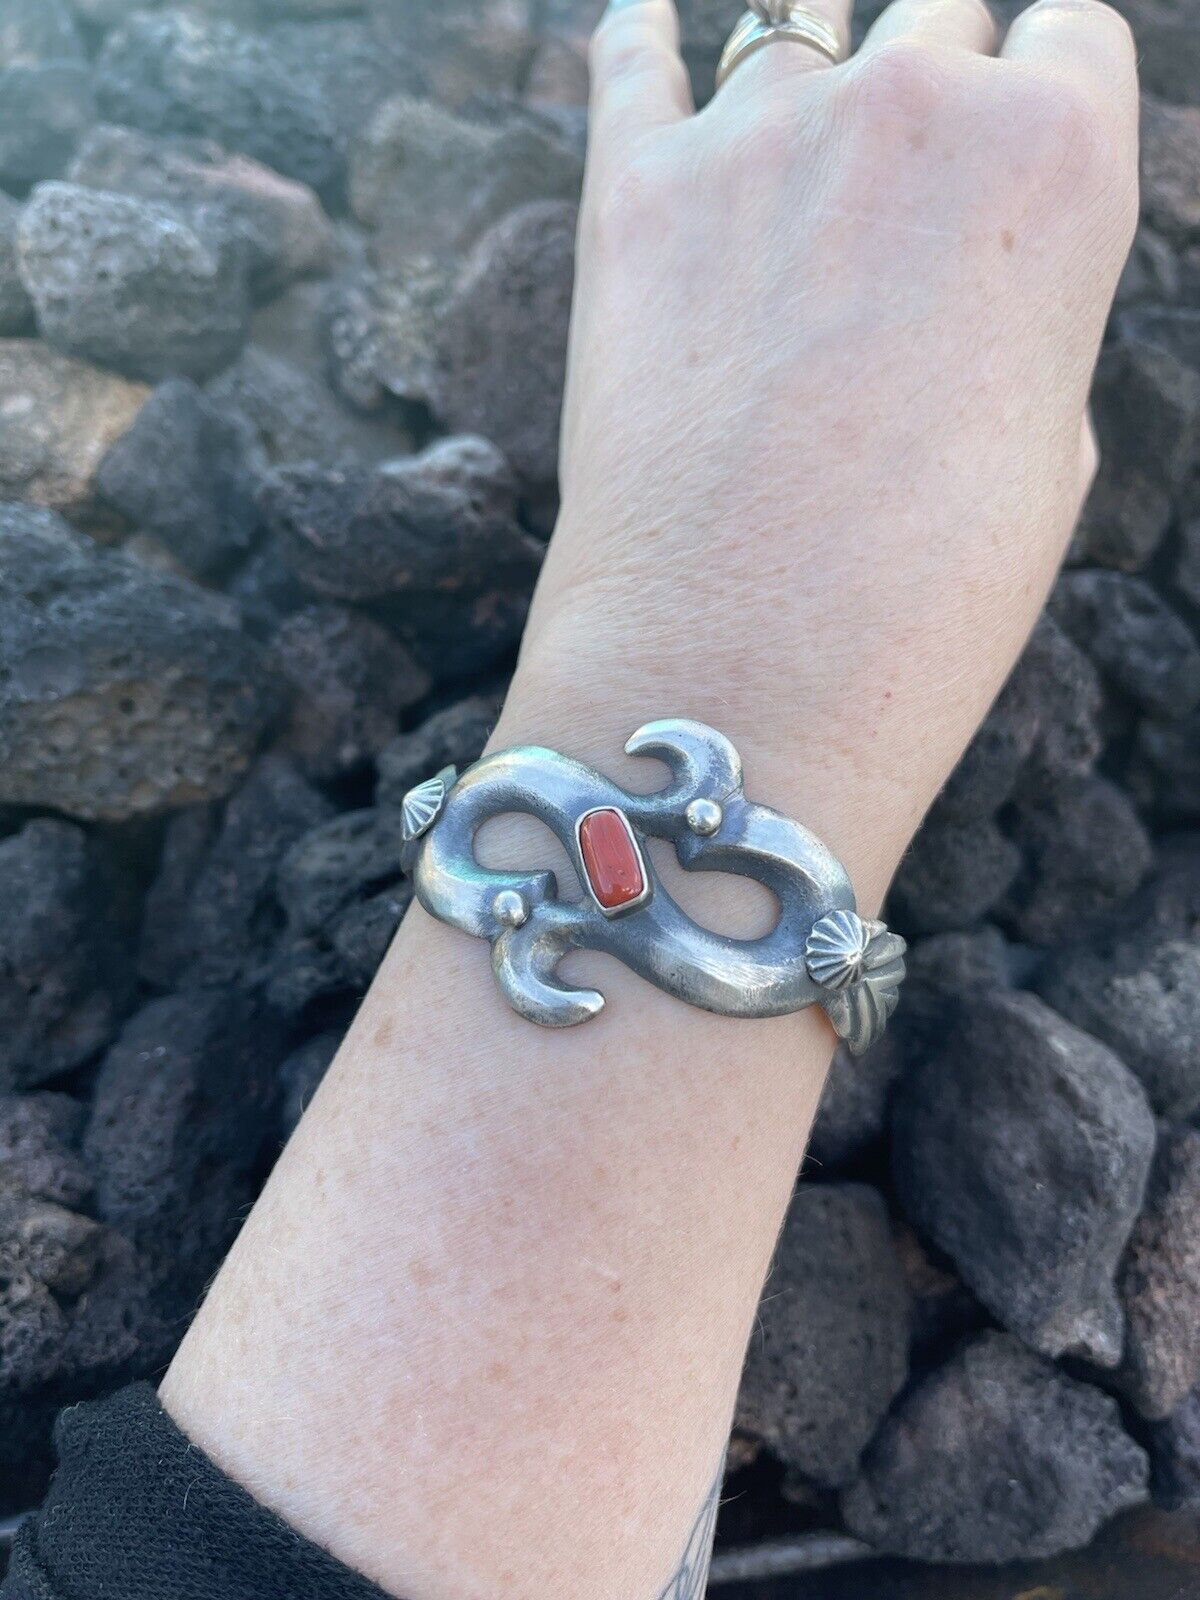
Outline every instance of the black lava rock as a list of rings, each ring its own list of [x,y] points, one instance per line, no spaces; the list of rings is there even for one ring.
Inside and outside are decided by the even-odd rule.
[[[78,141],[94,117],[91,74],[81,62],[54,60],[41,63],[21,63],[0,71],[0,186],[18,191],[62,173]]]
[[[292,75],[264,37],[244,31],[226,20],[207,18],[194,12],[169,10],[136,14],[109,35],[97,61],[97,95],[101,113],[110,120],[149,132],[202,135],[253,157],[325,195],[338,193],[344,176],[344,163],[333,115],[310,85]]]
[[[82,60],[84,53],[83,41],[71,10],[64,0],[7,0],[0,18],[0,68],[62,60]]]
[[[480,240],[446,308],[439,337],[433,406],[447,426],[459,432],[481,434],[499,446],[528,490],[542,490],[555,482],[570,307],[573,288],[576,208],[567,202],[545,202],[521,208],[499,223]]]
[[[921,934],[964,928],[985,918],[1002,900],[1015,879],[1021,864],[1020,851],[990,818],[958,822],[931,815],[918,834],[902,862],[891,889],[890,902],[897,921],[906,932]]]
[[[132,561],[84,542],[51,513],[0,505],[0,801],[49,806],[80,817],[120,819],[225,794],[245,769],[276,711],[277,693],[259,649],[236,627],[227,606],[189,585],[156,576]]]
[[[1149,834],[1123,790],[1100,776],[1090,775],[1043,784],[1028,800],[1017,803],[1011,834],[1021,851],[1023,866],[1005,905],[1016,935],[1032,944],[1049,945],[1076,939],[1135,893],[1152,865],[1153,849]]]
[[[22,334],[29,331],[33,322],[33,306],[20,275],[17,247],[17,230],[20,206],[0,190],[0,335]]]
[[[855,1056],[843,1045],[838,1045],[825,1084],[807,1152],[807,1163],[820,1176],[842,1169],[883,1138],[888,1122],[888,1108],[891,1089],[902,1068],[903,1060],[899,1039],[893,1031],[861,1056]]]
[[[250,550],[258,525],[255,478],[250,469],[248,428],[237,414],[231,415],[215,405],[188,379],[172,379],[156,388],[129,429],[105,455],[96,474],[96,491],[106,504],[141,532],[151,534],[194,575],[210,577],[227,570]]]
[[[1200,1383],[1200,1199],[1200,1130],[1172,1127],[1163,1133],[1144,1212],[1134,1228],[1119,1283],[1129,1329],[1120,1379],[1123,1390],[1143,1414],[1157,1420],[1168,1418]]]
[[[143,978],[162,987],[224,985],[253,978],[267,966],[284,919],[275,897],[275,875],[283,858],[301,838],[333,817],[333,807],[282,757],[272,755],[261,759],[231,798],[218,828],[206,810],[182,812],[167,828],[159,874],[148,895],[138,964]]]
[[[274,654],[282,676],[294,689],[291,713],[280,743],[310,777],[329,781],[363,766],[394,738],[401,713],[425,698],[431,679],[389,631],[367,617],[340,606],[315,604],[297,611],[283,622],[274,639]]]
[[[227,1250],[262,1178],[262,1160],[277,1127],[278,1067],[286,1052],[285,1036],[259,1003],[236,989],[185,992],[151,1002],[131,1020],[106,1057],[98,1075],[83,1150],[96,1179],[93,1204],[96,1215],[120,1231],[138,1250],[140,1278],[148,1301],[147,1352],[153,1343],[155,1318],[166,1355],[177,1341],[206,1283]]]
[[[878,1193],[864,1185],[801,1185],[794,1198],[776,1254],[742,1380],[735,1423],[741,1433],[766,1444],[792,1470],[829,1488],[847,1483],[856,1475],[860,1456],[907,1376],[911,1304],[904,1276],[893,1246],[885,1207]]]
[[[1058,581],[1050,602],[1051,614],[1117,688],[1151,716],[1181,718],[1200,703],[1200,648],[1187,625],[1174,613],[1145,580],[1112,572],[1088,570],[1066,572]]]
[[[482,694],[449,705],[409,732],[401,734],[380,752],[377,762],[379,777],[376,793],[376,803],[383,806],[399,806],[412,786],[452,765],[462,772],[481,756],[498,719],[501,696]]]
[[[165,202],[182,211],[199,234],[214,238],[224,253],[240,254],[257,295],[276,293],[292,279],[328,267],[332,256],[332,228],[313,190],[243,155],[231,155],[213,141],[175,135],[156,137],[131,128],[102,124],[92,129],[82,141],[68,170],[71,181],[91,188]]]
[[[25,1094],[0,1093],[0,1168],[6,1181],[19,1187],[25,1194],[70,1208],[77,1207],[89,1193],[93,1182],[77,1150],[86,1112],[83,1103],[67,1095],[48,1092]]]
[[[233,360],[247,335],[249,306],[242,261],[210,236],[194,228],[183,211],[164,203],[63,183],[42,184],[22,215],[19,230],[20,269],[36,310],[40,330],[49,343],[70,354],[84,356],[134,376],[153,380],[174,375],[204,377]]]
[[[909,1393],[886,1422],[866,1458],[862,1479],[842,1497],[848,1527],[877,1549],[919,1560],[944,1563],[994,1563],[1045,1557],[1085,1546],[1108,1518],[1147,1499],[1148,1464],[1144,1452],[1123,1432],[1116,1402],[1093,1388],[1075,1381],[1007,1336],[988,1332],[968,1343],[943,1367]]]
[[[540,560],[540,548],[516,522],[514,482],[500,454],[480,439],[447,439],[418,456],[398,460],[374,469],[300,466],[275,470],[264,484],[261,507],[287,565],[306,588],[318,596],[371,603],[436,676],[456,676],[469,667],[477,668],[517,639]]]
[[[1155,1501],[1166,1510],[1200,1509],[1200,1389],[1189,1396],[1172,1416],[1151,1430],[1149,1448],[1152,1467],[1152,1487]]]
[[[286,1140],[295,1130],[322,1081],[342,1042],[342,1034],[335,1030],[314,1036],[289,1055],[280,1067],[281,1100],[280,1123],[282,1138]]]
[[[113,886],[78,827],[47,819],[29,822],[19,833],[0,841],[0,1084],[6,1087],[40,1084],[84,1063],[109,1041],[132,994],[128,937],[113,914]]]
[[[901,1202],[916,1226],[954,1261],[964,1280],[1002,1324],[1047,1356],[1080,1353],[1100,1366],[1114,1367],[1122,1355],[1123,1319],[1114,1281],[1120,1259],[1142,1203],[1154,1149],[1154,1120],[1139,1083],[1115,1055],[1028,994],[994,991],[969,995],[944,1032],[941,1048],[914,1062],[894,1093],[893,1167]]]

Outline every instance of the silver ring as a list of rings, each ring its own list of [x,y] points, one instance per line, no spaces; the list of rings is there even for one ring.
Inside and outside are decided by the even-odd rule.
[[[823,56],[830,64],[837,65],[847,58],[847,43],[837,28],[825,18],[790,0],[752,0],[752,7],[733,30],[721,56],[716,75],[716,84],[719,89],[740,64],[769,44],[783,42],[803,45]]]
[[[585,1022],[605,1005],[602,994],[570,987],[555,977],[559,961],[574,948],[606,952],[670,995],[713,1013],[742,1018],[781,1016],[818,1004],[853,1052],[862,1053],[881,1035],[898,1001],[906,942],[877,921],[861,919],[847,871],[818,839],[794,820],[745,799],[741,760],[729,739],[698,721],[672,720],[647,723],[626,743],[626,753],[659,759],[671,772],[667,787],[651,794],[631,794],[577,761],[542,747],[515,748],[487,756],[459,777],[451,767],[410,791],[402,803],[403,861],[422,907],[441,921],[491,943],[493,979],[516,1013],[540,1025],[562,1027]],[[771,889],[780,908],[776,925],[762,938],[741,940],[714,933],[691,920],[661,884],[646,846],[648,837],[669,840],[683,869],[746,875]],[[527,813],[551,828],[566,849],[586,894],[578,901],[563,900],[553,871],[487,870],[474,858],[474,837],[489,819],[508,812]]]

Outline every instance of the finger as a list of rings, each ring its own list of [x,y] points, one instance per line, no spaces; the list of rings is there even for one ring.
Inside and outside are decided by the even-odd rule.
[[[834,64],[824,50],[798,39],[781,37],[763,42],[733,68],[727,80],[726,88],[747,91],[757,86],[785,81],[819,70],[828,69]],[[850,21],[854,0],[804,0],[795,10],[801,14],[796,20],[811,19],[828,34],[840,59],[844,59],[849,51]]]
[[[1000,55],[1005,59],[1037,68],[1084,93],[1096,105],[1118,115],[1129,126],[1137,127],[1137,56],[1133,35],[1126,20],[1103,0],[1038,0],[1014,20]]]
[[[993,54],[997,43],[997,32],[994,19],[984,0],[893,0],[876,21],[865,38],[860,53],[869,54],[887,44],[902,40],[961,49],[974,53]]]
[[[612,0],[593,37],[590,57],[592,80],[591,131],[593,140],[633,133],[679,120],[693,110],[689,78],[680,53],[679,21],[673,0]]]

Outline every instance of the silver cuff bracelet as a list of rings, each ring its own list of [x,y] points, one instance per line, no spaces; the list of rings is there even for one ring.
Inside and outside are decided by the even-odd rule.
[[[797,822],[744,798],[741,760],[729,739],[698,721],[664,720],[643,725],[626,744],[626,753],[657,758],[671,770],[669,786],[649,795],[630,794],[576,760],[540,747],[515,748],[485,757],[459,777],[451,767],[410,791],[403,801],[403,862],[422,907],[442,921],[491,943],[494,980],[515,1012],[543,1026],[568,1026],[591,1019],[605,1004],[601,993],[567,987],[554,975],[560,959],[573,948],[604,951],[681,1001],[735,1018],[777,1016],[819,1004],[853,1053],[862,1053],[881,1035],[896,1004],[904,974],[905,942],[879,922],[860,919],[848,875],[830,851]],[[773,930],[762,938],[744,940],[718,935],[691,921],[658,880],[644,845],[646,836],[670,840],[683,869],[746,875],[773,891],[781,911]],[[508,812],[529,814],[549,827],[564,845],[587,892],[578,902],[561,900],[555,873],[485,869],[474,859],[474,836],[487,820]]]

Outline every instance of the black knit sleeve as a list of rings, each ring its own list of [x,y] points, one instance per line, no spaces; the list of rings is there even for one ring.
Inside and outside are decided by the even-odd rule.
[[[299,1535],[226,1476],[184,1436],[163,1410],[151,1386],[139,1383],[101,1401],[72,1408],[61,1415],[56,1432],[59,1467],[43,1510],[20,1528],[0,1600],[224,1600],[384,1600],[384,1592]]]

